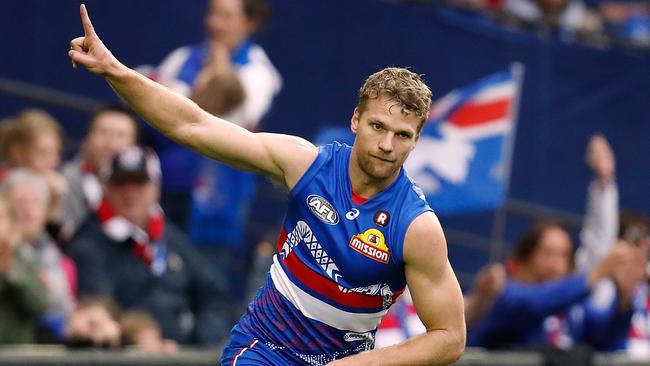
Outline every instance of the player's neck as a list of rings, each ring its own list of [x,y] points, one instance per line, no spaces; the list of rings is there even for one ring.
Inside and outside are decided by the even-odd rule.
[[[397,170],[391,177],[385,178],[377,178],[370,175],[363,170],[356,161],[356,158],[353,153],[350,158],[349,167],[349,177],[352,190],[355,194],[364,198],[369,199],[388,188],[399,176],[401,170]]]

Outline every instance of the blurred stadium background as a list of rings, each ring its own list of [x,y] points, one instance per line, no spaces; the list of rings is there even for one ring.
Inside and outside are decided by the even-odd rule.
[[[650,108],[650,50],[614,42],[584,43],[570,37],[549,36],[496,24],[487,13],[453,6],[436,1],[322,0],[289,1],[271,0],[274,18],[256,38],[281,73],[285,85],[258,130],[294,134],[311,139],[325,126],[347,127],[356,99],[356,91],[367,75],[387,65],[407,66],[424,75],[436,98],[490,74],[506,69],[513,62],[521,62],[526,68],[520,101],[508,197],[501,208],[439,217],[448,235],[451,261],[464,288],[471,285],[474,273],[492,258],[500,260],[528,224],[539,216],[558,218],[577,230],[584,212],[587,183],[592,175],[584,163],[584,153],[589,137],[598,131],[606,135],[616,153],[620,206],[650,213],[650,196],[647,191],[650,180]],[[83,70],[72,70],[67,54],[70,40],[81,33],[77,1],[5,0],[0,5],[0,116],[12,115],[27,107],[42,107],[51,113],[66,127],[68,157],[77,150],[85,132],[89,112],[102,103],[117,100],[107,83]],[[204,31],[201,21],[205,7],[204,0],[114,0],[110,1],[88,0],[87,5],[97,31],[112,52],[128,66],[157,65],[171,49],[203,39]],[[261,178],[252,219],[260,232],[274,230],[283,211],[284,194]],[[37,359],[37,352],[0,350],[0,365],[55,364],[152,364],[122,355],[104,358]],[[530,354],[489,355],[469,352],[460,365],[541,365],[541,360]],[[602,357],[596,364],[632,364],[630,360]],[[185,364],[204,364],[190,356]]]

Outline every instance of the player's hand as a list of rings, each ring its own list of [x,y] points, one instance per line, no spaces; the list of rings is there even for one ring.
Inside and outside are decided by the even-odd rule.
[[[83,3],[80,7],[80,14],[85,36],[73,39],[70,44],[69,56],[72,60],[73,67],[76,68],[77,64],[81,64],[91,72],[98,75],[105,76],[109,75],[112,69],[119,63],[107,48],[102,42],[95,31],[88,14],[86,7]]]

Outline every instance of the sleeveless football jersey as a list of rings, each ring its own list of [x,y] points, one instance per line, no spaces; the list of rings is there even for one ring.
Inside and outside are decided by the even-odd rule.
[[[288,209],[266,285],[260,290],[235,329],[250,335],[271,349],[280,351],[291,364],[323,365],[329,362],[373,347],[375,331],[383,315],[404,289],[406,284],[402,252],[405,234],[412,221],[424,212],[431,210],[418,187],[401,171],[400,175],[388,188],[360,205],[353,201],[348,169],[352,147],[335,143],[321,148],[316,159],[290,192]]]

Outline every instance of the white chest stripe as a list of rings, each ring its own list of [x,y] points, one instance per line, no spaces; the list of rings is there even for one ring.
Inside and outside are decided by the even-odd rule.
[[[276,255],[273,259],[273,263],[271,267],[270,272],[274,285],[283,296],[303,313],[307,318],[319,321],[336,329],[357,332],[367,332],[376,329],[382,318],[388,311],[384,310],[374,313],[354,313],[341,310],[329,304],[310,295],[291,282],[281,266]]]

